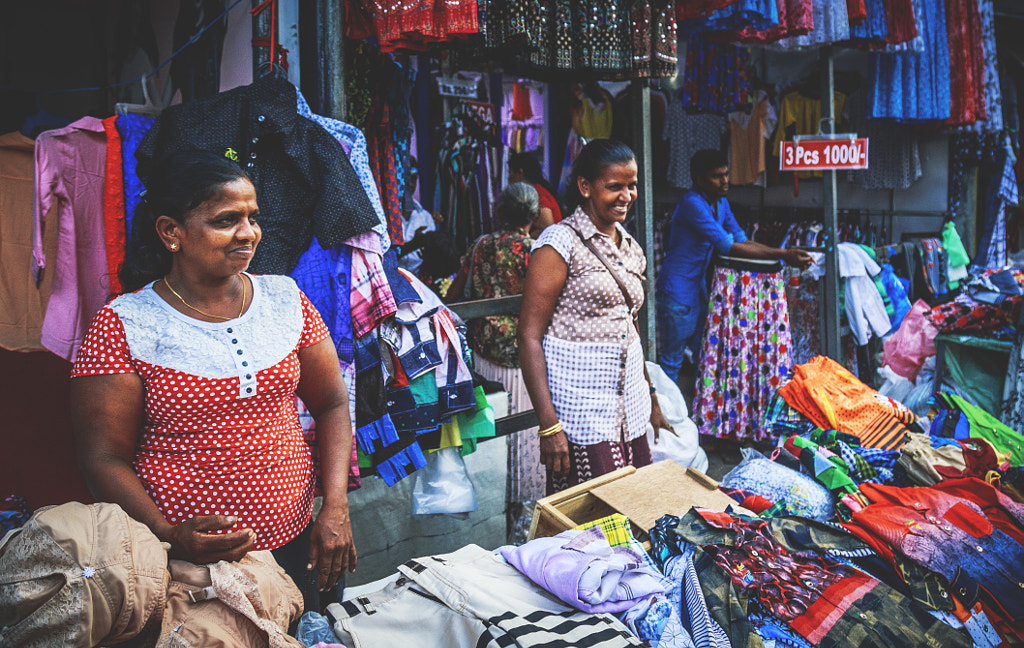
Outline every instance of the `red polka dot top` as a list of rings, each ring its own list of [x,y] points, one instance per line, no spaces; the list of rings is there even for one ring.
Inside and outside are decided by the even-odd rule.
[[[173,524],[201,515],[237,515],[237,528],[252,528],[257,532],[256,550],[277,548],[297,536],[311,520],[313,469],[309,448],[303,440],[294,395],[301,373],[296,351],[325,339],[330,334],[318,312],[289,276],[251,276],[254,297],[248,310],[239,318],[217,324],[196,320],[175,310],[148,286],[115,299],[95,315],[72,370],[72,377],[128,373],[138,374],[145,386],[145,417],[134,460],[136,473],[166,519]]]

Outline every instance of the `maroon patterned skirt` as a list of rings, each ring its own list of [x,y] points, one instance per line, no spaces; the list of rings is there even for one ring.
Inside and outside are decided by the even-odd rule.
[[[631,465],[638,468],[653,463],[646,433],[629,441],[605,442],[589,445],[579,445],[569,441],[570,470],[567,474],[556,476],[549,472],[547,476],[547,494],[550,495],[626,466]]]

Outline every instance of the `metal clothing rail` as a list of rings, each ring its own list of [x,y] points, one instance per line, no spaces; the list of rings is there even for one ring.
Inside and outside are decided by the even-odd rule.
[[[447,307],[464,320],[474,319],[494,315],[517,314],[521,311],[522,295],[509,296],[455,303]],[[530,410],[499,418],[495,423],[496,433],[494,438],[503,437],[539,425],[535,410]]]

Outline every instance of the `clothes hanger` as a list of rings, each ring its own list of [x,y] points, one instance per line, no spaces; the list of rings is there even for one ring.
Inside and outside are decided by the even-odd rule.
[[[141,79],[143,93],[145,104],[135,104],[123,102],[115,104],[115,112],[121,115],[125,115],[130,113],[156,117],[160,114],[161,109],[153,103],[149,94],[148,87],[148,83],[149,75],[144,75]]]
[[[37,113],[29,116],[24,120],[21,131],[26,137],[34,138],[43,131],[54,128],[61,128],[70,124],[73,120],[68,118],[50,114],[43,106],[41,100],[43,93],[37,93],[36,97]]]
[[[270,59],[261,63],[257,69],[257,78],[263,78],[269,76],[271,76],[280,80],[288,81],[287,71],[282,63],[276,63],[272,65]]]

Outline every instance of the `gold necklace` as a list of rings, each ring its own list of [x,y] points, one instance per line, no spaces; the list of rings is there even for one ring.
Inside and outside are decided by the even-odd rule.
[[[180,294],[171,287],[165,276],[162,279],[166,287],[180,300],[182,304],[194,311],[199,313],[207,317],[213,318],[225,321],[229,321],[236,318],[220,316],[208,313],[197,308],[191,305],[184,300]],[[244,312],[246,292],[246,284],[244,278],[239,275],[242,280],[242,304],[239,313],[237,317],[241,317]]]

